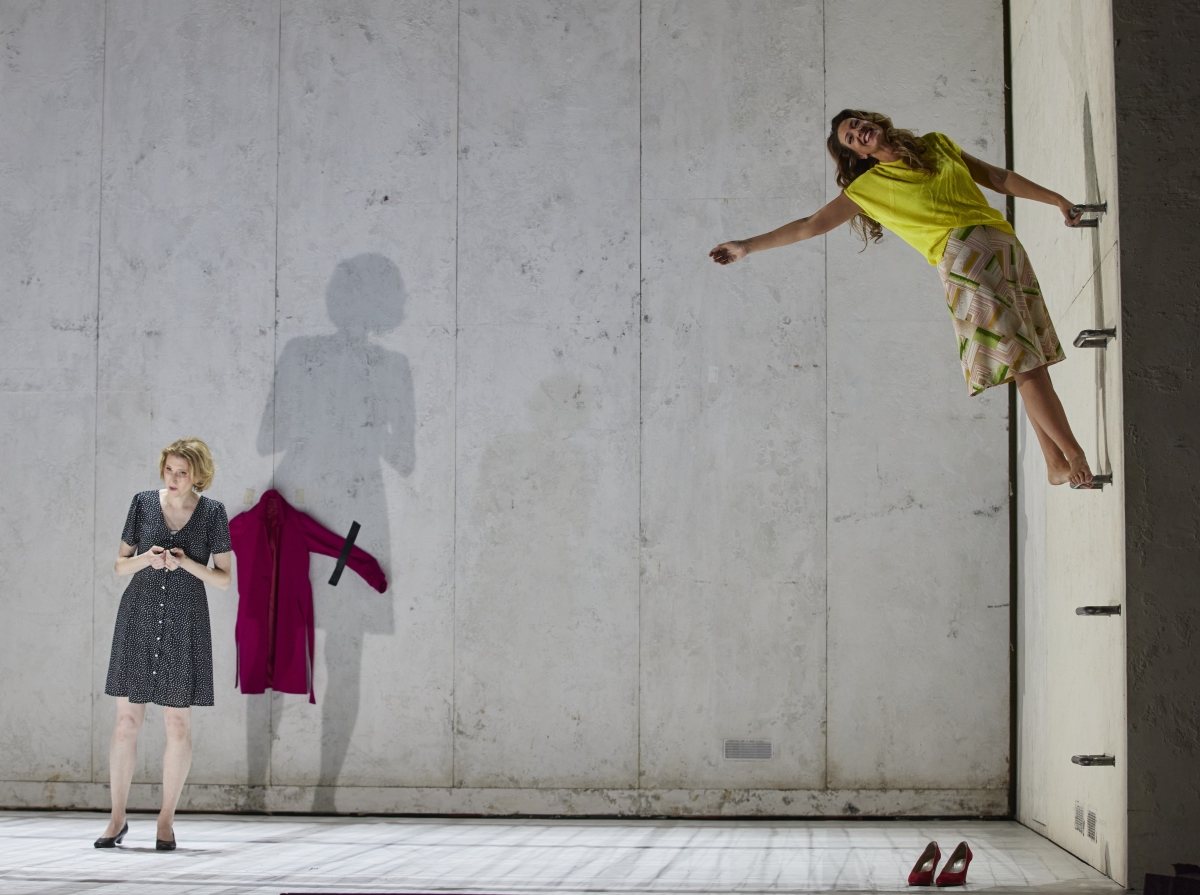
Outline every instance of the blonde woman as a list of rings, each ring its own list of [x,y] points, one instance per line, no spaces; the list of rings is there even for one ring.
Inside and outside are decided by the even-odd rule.
[[[114,567],[118,575],[134,575],[122,597],[116,621],[105,693],[117,697],[117,716],[110,745],[111,819],[103,836],[94,843],[97,848],[115,848],[127,834],[126,803],[136,761],[137,737],[149,702],[162,706],[167,737],[163,774],[163,800],[157,823],[156,848],[165,852],[175,848],[173,817],[191,763],[191,705],[214,705],[211,638],[205,583],[225,591],[231,583],[230,536],[225,506],[200,494],[211,486],[215,468],[208,446],[198,438],[183,438],[162,449],[158,468],[165,488],[137,493],[130,507]]]
[[[942,133],[920,136],[894,126],[886,115],[846,109],[833,118],[826,145],[837,167],[837,183],[844,190],[816,213],[750,239],[725,242],[711,250],[710,258],[725,266],[753,252],[783,246],[823,234],[849,221],[863,240],[879,240],[885,226],[922,253],[941,276],[969,394],[976,395],[993,386],[1015,380],[1045,458],[1050,484],[1090,488],[1094,478],[1050,379],[1048,367],[1066,358],[1051,322],[1032,267],[1010,223],[987,203],[979,187],[1056,206],[1069,227],[1080,223],[1070,200],[1021,176],[972,157]]]

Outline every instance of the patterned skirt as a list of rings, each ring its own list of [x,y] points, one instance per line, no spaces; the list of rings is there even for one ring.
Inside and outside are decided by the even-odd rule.
[[[1016,373],[1022,373],[1066,359],[1052,324],[1034,272],[1017,237],[987,225],[957,228],[949,236],[944,256],[938,266],[957,338],[958,349],[969,393],[974,397],[990,387],[1011,381]]]

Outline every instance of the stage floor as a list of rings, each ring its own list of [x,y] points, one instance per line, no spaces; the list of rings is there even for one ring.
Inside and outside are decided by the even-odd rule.
[[[401,893],[774,893],[907,891],[907,873],[928,840],[937,839],[946,858],[960,840],[967,839],[974,853],[966,890],[1017,893],[1114,893],[1124,889],[1047,840],[1016,823],[1001,821],[931,822],[541,820],[289,817],[182,815],[176,819],[177,852],[154,852],[154,815],[131,815],[130,833],[121,849],[96,851],[91,844],[106,826],[104,815],[78,812],[0,812],[0,892],[10,895],[88,892],[133,895],[312,892]]]

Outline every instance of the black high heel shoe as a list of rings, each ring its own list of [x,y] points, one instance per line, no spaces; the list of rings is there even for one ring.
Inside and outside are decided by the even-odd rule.
[[[173,835],[171,840],[156,839],[155,849],[159,851],[171,851],[176,849],[176,841]]]
[[[101,837],[94,841],[94,847],[98,849],[107,848],[113,848],[120,844],[126,835],[129,829],[127,819],[117,835],[113,837]]]

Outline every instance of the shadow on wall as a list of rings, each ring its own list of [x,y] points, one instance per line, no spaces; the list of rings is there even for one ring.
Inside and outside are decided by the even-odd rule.
[[[357,544],[373,554],[391,578],[389,521],[382,462],[406,477],[415,468],[413,383],[408,358],[371,340],[396,328],[403,321],[405,293],[400,272],[390,259],[377,254],[363,254],[338,263],[326,289],[326,308],[336,334],[292,337],[278,358],[272,397],[265,407],[257,443],[259,454],[280,454],[274,473],[275,486],[292,503],[299,488],[304,490],[303,508],[332,530],[348,529],[352,517],[363,526]],[[314,588],[315,626],[323,631],[327,689],[317,697],[321,708],[321,748],[319,784],[312,811],[334,812],[334,792],[356,724],[360,701],[362,650],[365,633],[393,635],[392,581],[384,595],[364,587],[351,590],[345,586],[354,573],[347,573],[338,592],[319,581]],[[268,784],[273,733],[279,719],[273,716],[271,694],[249,697],[247,754],[250,786]]]
[[[1096,471],[1110,475],[1112,471],[1107,432],[1108,427],[1106,383],[1106,350],[1094,351],[1095,379],[1097,398],[1095,412],[1096,442],[1095,455]],[[1085,93],[1083,111],[1083,131],[1085,174],[1085,203],[1096,204],[1105,201],[1100,192],[1094,140],[1093,125],[1089,98]],[[1100,236],[1100,229],[1089,229],[1092,259],[1093,313],[1092,328],[1105,328],[1104,290]]]

